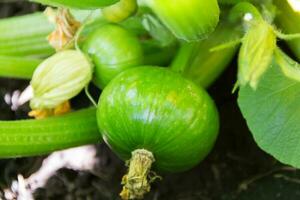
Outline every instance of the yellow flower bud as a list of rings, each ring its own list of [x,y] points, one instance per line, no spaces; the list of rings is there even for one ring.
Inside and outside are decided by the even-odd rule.
[[[33,97],[30,102],[31,109],[52,109],[67,101],[78,94],[90,81],[92,77],[92,64],[84,54],[78,51],[74,50],[68,50],[57,53],[40,64],[34,73],[31,82],[31,86],[33,90]]]
[[[249,83],[252,88],[255,89],[261,77],[271,64],[274,53],[276,46],[276,35],[273,27],[264,21],[254,21],[249,29],[243,39],[238,61],[239,65],[239,70],[238,74],[239,84],[241,85],[245,85]]]

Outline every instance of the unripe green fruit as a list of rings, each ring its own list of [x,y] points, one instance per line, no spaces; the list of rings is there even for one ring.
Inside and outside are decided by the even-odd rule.
[[[184,78],[178,74],[163,68],[155,67],[140,67],[127,70],[111,81],[111,82],[104,90],[100,98],[97,114],[98,122],[100,129],[104,136],[105,140],[118,155],[125,160],[130,158],[132,152],[138,149],[145,149],[153,153],[155,160],[154,166],[160,170],[172,172],[187,170],[199,163],[210,151],[216,139],[219,127],[217,110],[212,100],[205,90],[201,89],[192,82]]]
[[[101,27],[92,33],[85,42],[83,46],[83,51],[90,55],[95,65],[95,82],[97,86],[103,89],[113,78],[121,72],[129,68],[138,66],[142,64],[143,58],[143,52],[142,47],[138,39],[131,33],[125,29],[117,25],[108,24]]]
[[[188,41],[195,41],[200,40],[207,37],[211,32],[213,32],[218,23],[219,19],[220,12],[217,0],[154,0],[145,0],[148,5],[167,27],[180,39]]]
[[[209,153],[212,148],[217,136],[219,126],[218,115],[215,105],[207,93],[192,82],[184,78],[180,75],[165,68],[153,67],[138,67],[125,71],[112,80],[104,90],[100,97],[99,104],[97,111],[97,117],[98,125],[106,143],[123,159],[130,161],[128,174],[122,178],[123,189],[120,195],[122,199],[142,199],[145,193],[150,192],[150,183],[154,180],[149,180],[152,163],[156,169],[168,172],[174,172],[183,171],[192,168],[202,160]]]

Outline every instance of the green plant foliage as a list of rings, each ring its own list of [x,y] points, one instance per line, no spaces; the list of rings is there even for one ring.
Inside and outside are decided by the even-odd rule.
[[[249,85],[240,87],[238,103],[257,144],[264,150],[282,162],[300,168],[300,86],[300,82],[294,79],[289,78],[284,74],[279,65],[273,62],[261,79],[255,91]]]

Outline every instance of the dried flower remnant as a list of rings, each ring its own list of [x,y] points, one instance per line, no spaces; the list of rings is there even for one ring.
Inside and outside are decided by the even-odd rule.
[[[55,51],[59,51],[64,49],[68,49],[74,47],[74,38],[77,31],[81,25],[81,23],[75,19],[68,9],[64,8],[60,8],[56,11],[49,7],[45,10],[45,13],[51,23],[55,24],[55,29],[48,37],[49,44],[57,50]]]

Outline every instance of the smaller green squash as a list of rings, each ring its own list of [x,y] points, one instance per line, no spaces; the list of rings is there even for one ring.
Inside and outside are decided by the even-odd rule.
[[[166,172],[177,172],[187,170],[193,167],[206,157],[214,145],[217,136],[219,125],[218,113],[213,101],[204,89],[200,88],[191,81],[184,78],[181,75],[164,68],[156,67],[138,67],[125,71],[112,80],[104,90],[100,98],[97,113],[98,125],[106,143],[124,160],[130,159],[129,172],[123,179],[124,188],[120,196],[124,199],[139,199],[143,198],[144,194],[150,190],[149,181],[149,174],[152,163],[156,169]]]
[[[84,52],[88,54],[91,58],[95,66],[95,82],[98,87],[102,89],[117,75],[124,70],[129,68],[138,66],[142,64],[143,60],[143,51],[142,47],[138,38],[126,29],[118,25],[112,24],[107,24],[102,26],[89,35],[82,48]]]

